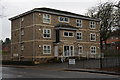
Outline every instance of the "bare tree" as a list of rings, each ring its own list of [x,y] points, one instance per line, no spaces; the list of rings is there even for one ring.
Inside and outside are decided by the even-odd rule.
[[[92,8],[88,10],[87,15],[93,18],[97,18],[100,19],[100,33],[101,35],[100,36],[101,48],[102,50],[103,44],[104,41],[106,45],[106,40],[109,38],[110,34],[114,28],[115,29],[117,27],[119,27],[114,25],[119,22],[115,22],[120,20],[120,15],[119,8],[115,9],[114,8],[114,3],[110,2],[105,2],[107,3],[100,4],[97,6],[93,8],[92,6]]]

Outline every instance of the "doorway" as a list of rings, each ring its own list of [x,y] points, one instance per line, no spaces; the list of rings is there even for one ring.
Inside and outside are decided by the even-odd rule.
[[[65,48],[63,50],[63,54],[65,57],[74,56],[74,46],[72,45],[66,45],[62,48]]]

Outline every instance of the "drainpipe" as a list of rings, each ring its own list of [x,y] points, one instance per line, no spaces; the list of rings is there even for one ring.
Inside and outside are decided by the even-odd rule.
[[[60,42],[60,32],[58,28],[56,31],[56,43]]]
[[[11,52],[10,50],[11,54],[11,58],[13,61],[13,53],[12,48],[13,50],[12,46],[13,48],[12,44],[13,40],[12,39],[12,27],[11,28]],[[11,27],[12,25],[12,24],[11,22]]]
[[[19,22],[20,26],[19,31],[19,56],[18,54],[19,58],[19,62],[21,59],[20,60],[21,52],[21,18],[19,18]]]

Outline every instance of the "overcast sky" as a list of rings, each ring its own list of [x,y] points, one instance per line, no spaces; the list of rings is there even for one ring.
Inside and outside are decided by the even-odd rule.
[[[34,8],[46,7],[51,8],[62,10],[76,13],[84,15],[87,11],[90,8],[98,5],[100,2],[103,3],[107,1],[116,2],[120,1],[118,0],[0,0],[0,15],[3,15],[3,17],[0,17],[0,39],[4,40],[6,38],[11,38],[11,25],[9,20],[7,19],[9,18],[17,15],[30,10]]]

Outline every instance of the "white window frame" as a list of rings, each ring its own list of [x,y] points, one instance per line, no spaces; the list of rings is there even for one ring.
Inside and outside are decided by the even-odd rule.
[[[50,25],[51,22],[51,16],[52,15],[48,14],[43,14],[43,23],[49,23]],[[50,21],[50,22],[47,22],[48,18]],[[48,17],[45,16],[48,16],[49,15],[49,19]]]
[[[90,29],[96,29],[96,25],[95,21],[90,21]]]
[[[24,50],[24,45],[22,43],[21,48],[21,50]]]
[[[51,38],[51,29],[43,29],[43,38]],[[49,36],[50,34],[50,37],[46,37],[44,36],[45,32],[45,30],[49,30],[50,31]],[[47,34],[48,34],[48,33],[47,32]]]
[[[96,50],[97,52],[96,48],[97,50],[96,46],[91,46],[90,49],[90,53],[92,54],[96,54]],[[93,51],[94,51],[94,52],[93,53]]]
[[[82,40],[83,37],[82,32],[76,32],[76,39],[78,40]],[[78,37],[77,33],[80,33],[81,35],[82,36],[79,35],[80,38],[81,36],[81,39],[77,39],[77,35]]]
[[[90,41],[96,41],[96,33],[90,33]],[[91,40],[91,38],[94,34],[95,35],[95,39],[93,40]]]
[[[79,46],[78,47],[78,54],[83,54],[83,46],[81,45]],[[81,46],[82,49],[81,50],[79,49]]]
[[[22,17],[21,19],[22,23],[24,21],[24,17]]]
[[[43,54],[51,54],[51,45],[43,45],[43,49]],[[49,53],[45,53],[44,51],[48,49],[45,49],[44,47],[45,46],[49,47],[48,46],[50,47],[50,52]]]
[[[65,56],[64,46],[65,48],[65,46],[69,46],[69,48],[72,46],[73,48],[72,53],[74,54],[70,56],[74,56],[75,55],[74,52],[74,45],[68,45],[63,45],[63,56],[65,57],[69,57],[70,55]]]
[[[76,19],[76,27],[78,27],[82,28],[82,20],[80,19]],[[80,26],[77,25],[78,23],[79,25]]]
[[[66,31],[63,32],[63,36],[66,37],[74,37],[74,36],[74,32],[68,32]],[[68,35],[69,36],[65,36],[65,34],[64,36],[65,32],[69,33],[68,34]],[[71,36],[69,35],[71,33],[73,34],[73,36]]]
[[[21,29],[21,35],[24,35],[24,29]]]
[[[61,22],[69,23],[69,22],[69,18],[67,17],[58,17],[58,21]],[[65,21],[65,18],[67,18],[68,20],[68,21]],[[60,20],[60,18],[63,18],[63,21]]]

